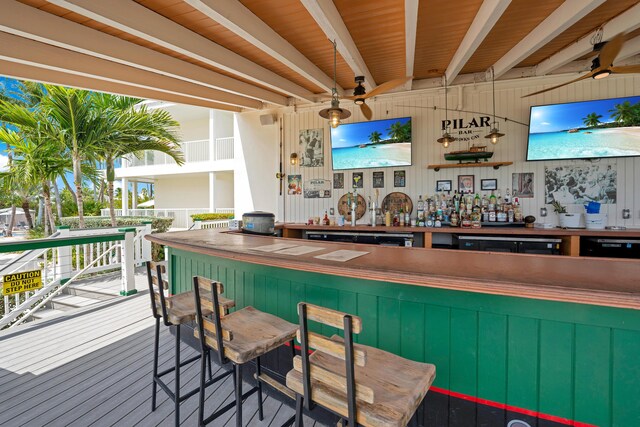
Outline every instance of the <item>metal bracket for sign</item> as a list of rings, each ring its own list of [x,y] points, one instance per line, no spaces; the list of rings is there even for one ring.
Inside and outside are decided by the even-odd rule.
[[[496,170],[503,166],[513,165],[513,162],[471,162],[469,163],[463,163],[441,164],[437,164],[427,165],[427,169],[432,169],[437,172],[441,169],[445,169],[463,167],[491,167]]]

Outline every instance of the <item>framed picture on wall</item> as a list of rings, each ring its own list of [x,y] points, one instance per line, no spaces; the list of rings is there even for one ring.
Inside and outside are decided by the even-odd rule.
[[[438,180],[436,183],[436,192],[448,192],[452,191],[452,181],[450,180]]]
[[[534,198],[534,172],[526,172],[524,173],[512,173],[512,187],[515,195],[521,198]]]
[[[342,172],[338,172],[333,174],[333,189],[344,189],[344,173]]]
[[[384,172],[382,171],[372,172],[373,180],[373,188],[384,188]]]
[[[406,185],[406,172],[405,170],[401,170],[399,171],[394,171],[394,187],[405,187]]]
[[[474,189],[475,187],[474,182],[475,178],[474,175],[458,175],[458,192],[461,194],[470,194],[474,193]]]
[[[497,190],[497,179],[481,179],[481,190],[484,191]]]
[[[363,188],[363,172],[353,172],[352,177],[352,187],[357,188]]]

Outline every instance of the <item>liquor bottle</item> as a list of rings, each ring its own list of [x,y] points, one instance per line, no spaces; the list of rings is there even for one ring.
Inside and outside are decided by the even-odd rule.
[[[330,221],[326,210],[324,216],[323,221],[323,225],[327,226],[330,225]]]
[[[504,199],[504,203],[508,205],[511,204],[511,195],[509,189],[510,188],[507,188],[505,194]]]
[[[402,205],[400,208],[399,217],[399,226],[404,226],[405,224],[405,217]]]
[[[410,226],[411,224],[409,207],[408,202],[405,207],[405,209],[404,222],[406,226]]]
[[[474,199],[474,209],[477,206],[479,209],[481,205],[481,200],[479,195],[480,194],[476,193]]]
[[[450,216],[450,221],[451,227],[458,227],[459,225],[459,213],[454,210],[453,210]]]
[[[391,213],[388,209],[385,213],[385,225],[386,227],[390,227],[391,225]]]
[[[398,213],[397,211],[394,212],[393,221],[393,226],[399,226],[400,224]]]
[[[493,205],[493,209],[495,209],[495,206],[497,201],[496,196],[493,190],[492,190],[490,195],[489,198],[489,204],[490,206]]]
[[[424,202],[421,195],[419,195],[419,198],[417,204],[417,225],[419,226],[423,226],[424,224]]]
[[[454,208],[455,211],[459,211],[459,207],[460,201],[457,191],[458,190],[454,190],[453,202]]]

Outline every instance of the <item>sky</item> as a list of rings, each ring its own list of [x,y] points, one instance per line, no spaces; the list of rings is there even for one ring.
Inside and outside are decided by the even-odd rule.
[[[531,108],[530,129],[530,133],[542,133],[563,131],[573,128],[584,127],[583,119],[589,114],[594,112],[603,116],[600,121],[604,123],[612,121],[609,110],[614,109],[616,104],[620,104],[627,100],[634,104],[640,102],[640,96],[633,96],[631,97],[617,98],[571,103],[540,106],[535,106]]]
[[[332,148],[343,148],[356,146],[361,144],[370,143],[369,136],[372,132],[377,131],[382,135],[380,140],[384,140],[389,138],[387,129],[394,123],[398,121],[403,124],[407,123],[412,118],[408,117],[400,118],[343,124],[331,130],[331,142]]]

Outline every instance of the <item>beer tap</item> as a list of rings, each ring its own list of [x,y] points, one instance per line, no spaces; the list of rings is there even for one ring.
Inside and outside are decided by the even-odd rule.
[[[353,197],[351,203],[351,225],[355,227],[356,225],[356,218],[357,198],[358,198],[357,191],[356,187],[354,185],[353,192]]]
[[[376,208],[376,202],[372,202],[371,196],[368,197],[369,205],[370,225],[372,226],[376,226],[377,219]]]

